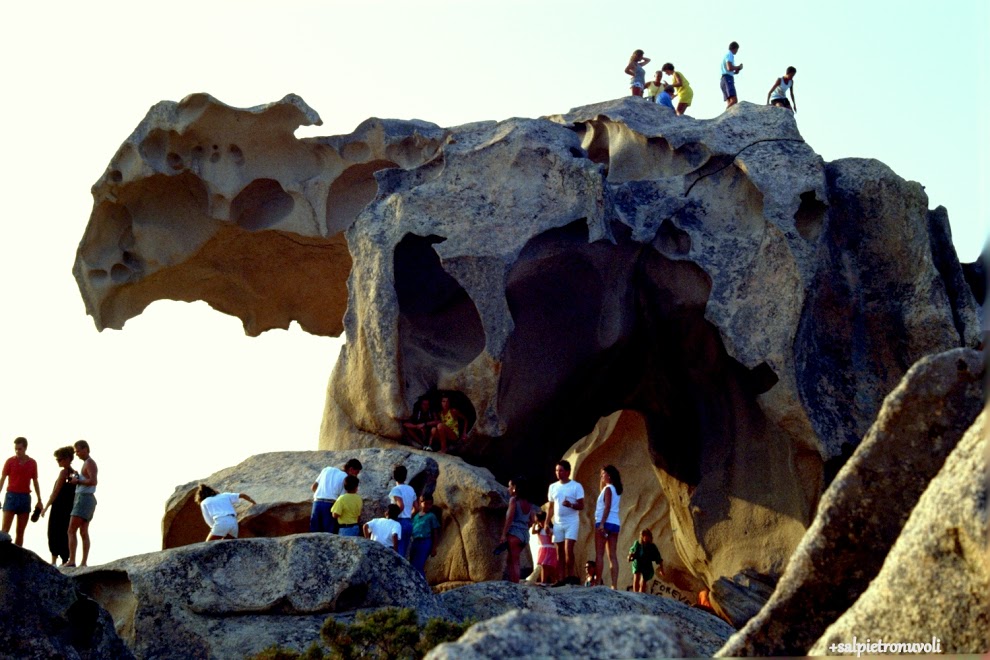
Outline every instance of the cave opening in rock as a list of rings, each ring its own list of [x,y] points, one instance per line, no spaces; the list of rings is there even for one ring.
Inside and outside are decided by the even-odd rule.
[[[405,392],[421,392],[436,386],[444,374],[455,373],[473,361],[484,349],[485,335],[477,308],[465,289],[441,267],[440,258],[432,246],[445,240],[435,235],[423,237],[408,233],[396,247],[394,253],[394,283],[399,309],[398,331]]]
[[[262,178],[253,181],[247,186],[232,200],[230,214],[238,226],[250,231],[256,231],[270,228],[291,214],[295,204],[292,196],[285,192],[279,182],[272,179]]]
[[[691,261],[669,259],[649,245],[638,244],[617,230],[617,244],[604,241],[589,243],[586,223],[580,221],[548,231],[531,240],[510,272],[506,293],[515,326],[507,346],[498,395],[499,414],[510,422],[504,435],[483,446],[472,460],[488,467],[502,480],[519,473],[545,485],[553,479],[553,465],[579,439],[590,432],[599,419],[619,410],[635,411],[645,418],[649,451],[654,464],[673,479],[694,488],[714,466],[730,460],[735,444],[751,442],[758,446],[768,427],[755,398],[775,386],[778,378],[768,364],[749,369],[728,355],[718,330],[704,315],[712,284],[708,275]]]
[[[380,170],[397,167],[396,163],[390,160],[379,159],[350,166],[335,179],[329,188],[326,204],[326,221],[328,234],[345,231],[353,222],[362,209],[374,199],[378,191],[378,186],[374,173]]]

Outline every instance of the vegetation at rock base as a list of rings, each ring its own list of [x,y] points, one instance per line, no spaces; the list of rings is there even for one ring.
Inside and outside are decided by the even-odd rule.
[[[460,623],[440,618],[431,618],[422,627],[413,608],[385,608],[371,612],[358,614],[353,624],[340,623],[331,617],[324,622],[320,632],[322,644],[315,642],[302,653],[291,649],[273,646],[251,657],[251,660],[354,660],[367,658],[374,660],[418,660],[434,647],[442,643],[456,640],[473,624],[473,620]]]

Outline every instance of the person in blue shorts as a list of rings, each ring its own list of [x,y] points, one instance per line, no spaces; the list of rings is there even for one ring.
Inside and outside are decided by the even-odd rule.
[[[735,65],[735,56],[739,49],[739,44],[734,41],[729,44],[728,52],[723,59],[721,65],[721,80],[720,85],[726,105],[727,109],[738,103],[738,99],[735,84],[734,78],[743,68],[742,64]]]

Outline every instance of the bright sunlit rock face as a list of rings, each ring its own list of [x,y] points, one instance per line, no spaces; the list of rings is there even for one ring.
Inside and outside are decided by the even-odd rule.
[[[252,335],[296,321],[310,333],[348,336],[329,384],[320,449],[349,449],[395,438],[418,397],[433,389],[460,391],[470,400],[473,425],[463,456],[501,478],[524,473],[545,485],[561,455],[615,460],[635,452],[651,459],[628,467],[630,482],[666,505],[626,510],[620,547],[629,547],[639,527],[654,527],[683,585],[693,589],[747,569],[777,577],[812,518],[824,485],[869,427],[884,397],[916,360],[932,352],[978,343],[976,307],[951,246],[938,239],[948,225],[944,210],[929,211],[922,185],[905,181],[878,161],[849,159],[826,164],[802,138],[790,112],[743,103],[711,121],[680,117],[634,97],[581,108],[564,115],[442,128],[425,122],[371,119],[347,136],[297,140],[291,132],[320,118],[297,97],[247,110],[230,108],[204,94],[157,105],[120,149],[94,190],[94,209],[73,269],[96,326],[118,328],[155,299],[204,300],[220,311],[238,316]],[[634,414],[638,423],[586,439],[600,421],[622,410]],[[589,509],[597,492],[597,466],[575,466],[586,484]]]

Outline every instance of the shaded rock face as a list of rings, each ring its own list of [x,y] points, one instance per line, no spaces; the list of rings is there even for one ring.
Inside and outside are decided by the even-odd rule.
[[[220,658],[243,657],[275,644],[302,650],[319,638],[319,629],[328,615],[347,619],[360,609],[395,606],[414,608],[423,619],[443,614],[423,578],[392,550],[370,540],[325,534],[305,534],[279,539],[247,539],[206,543],[122,559],[102,566],[79,569],[72,573],[78,587],[111,612],[116,628],[137,656],[171,658]]]
[[[505,558],[493,556],[504,519],[508,498],[506,487],[497,483],[488,470],[467,464],[455,457],[412,450],[369,448],[350,451],[278,452],[254,456],[237,465],[220,471],[202,480],[222,492],[245,492],[259,503],[250,507],[242,500],[237,506],[240,538],[275,537],[308,532],[312,501],[311,486],[325,465],[341,467],[349,458],[357,458],[362,464],[358,494],[364,499],[360,523],[384,515],[389,503],[388,493],[394,485],[392,471],[395,465],[405,465],[408,472],[407,482],[419,494],[432,494],[442,523],[440,542],[436,557],[426,561],[427,579],[432,583],[459,581],[501,579]],[[203,541],[209,531],[194,498],[200,480],[177,487],[167,504],[163,524],[163,548],[173,548]]]
[[[249,334],[297,321],[312,333],[337,334],[344,328],[348,338],[331,377],[319,446],[329,450],[365,446],[372,436],[396,438],[417,397],[434,388],[464,392],[478,415],[463,455],[503,479],[520,471],[548,483],[554,462],[613,412],[630,410],[644,419],[642,435],[626,440],[646,447],[652,462],[634,482],[646,484],[653,470],[668,507],[669,543],[692,580],[708,585],[746,569],[777,577],[810,521],[823,487],[869,426],[884,397],[917,358],[980,340],[971,292],[959,284],[958,260],[946,239],[945,214],[929,213],[923,189],[875,161],[851,159],[825,164],[802,139],[790,113],[743,102],[712,121],[680,117],[634,98],[609,102],[542,119],[516,119],[443,129],[426,123],[371,120],[347,137],[294,140],[292,129],[319,118],[295,96],[265,107],[239,111],[197,94],[178,104],[157,105],[123,146],[94,190],[94,210],[74,270],[97,327],[118,327],[155,298],[200,299],[242,318]],[[239,272],[227,257],[252,264],[251,273]]]
[[[868,631],[874,639],[911,640],[922,630],[926,636],[919,641],[940,640],[942,653],[982,653],[990,649],[990,563],[988,559],[988,459],[990,455],[988,412],[984,410],[947,459],[944,466],[922,495],[879,573],[856,603],[839,618],[809,650],[810,655],[825,655],[832,643],[840,643]]]
[[[644,615],[558,617],[551,614],[513,611],[497,618],[472,626],[457,642],[441,644],[427,654],[428,660],[471,660],[511,658],[621,658],[702,657],[710,655],[710,645],[693,643],[673,622]]]
[[[462,620],[473,618],[484,621],[505,615],[513,610],[522,610],[550,618],[571,626],[577,621],[596,621],[592,628],[607,630],[616,637],[626,637],[619,622],[611,622],[612,617],[625,616],[648,616],[658,626],[672,624],[679,634],[676,638],[687,644],[693,652],[674,654],[693,656],[711,656],[735,630],[718,617],[668,598],[623,591],[614,591],[606,587],[587,587],[539,588],[504,582],[490,582],[464,586],[441,593],[439,601],[453,617]],[[584,657],[599,657],[599,651],[607,653],[608,649],[595,647],[588,650]],[[471,638],[470,632],[459,641]],[[529,651],[534,656],[547,655]]]
[[[946,538],[979,539],[982,528],[983,552],[986,548],[986,504],[979,505],[979,492],[965,472],[952,484],[939,475],[945,462],[984,407],[985,355],[969,349],[957,349],[920,360],[887,398],[874,425],[823,496],[815,519],[800,543],[768,604],[720,650],[720,655],[804,655],[836,620],[851,608],[856,609],[868,586],[876,583],[881,572],[909,575],[917,583],[921,573],[933,579],[916,593],[888,576],[884,590],[885,615],[892,621],[918,620],[917,610],[940,621],[937,603],[953,601],[957,607],[970,609],[976,619],[961,617],[957,626],[985,633],[985,592],[978,595],[973,586],[986,579],[985,571],[949,571],[950,567],[977,555],[963,539],[956,547]],[[905,523],[912,517],[932,516],[931,502],[950,493],[964,493],[975,500],[972,518],[958,530],[953,527],[962,515],[955,506],[952,518],[941,521],[949,527],[931,533],[932,551],[915,541],[901,540],[908,532]],[[859,637],[876,639],[886,625],[872,629],[862,628]],[[936,562],[938,543],[948,543],[948,556]],[[955,576],[952,584],[936,576],[943,567]],[[927,515],[918,499],[928,492]],[[963,652],[982,652],[986,647],[978,645]],[[928,530],[935,522],[916,523]],[[894,554],[895,543],[906,547]],[[946,617],[957,610],[946,606]],[[915,630],[934,630],[926,624]]]
[[[104,659],[111,660],[134,657],[117,634],[110,616],[98,603],[81,592],[69,578],[31,552],[14,545],[8,535],[0,533],[0,642],[0,656],[37,659],[60,658]]]

